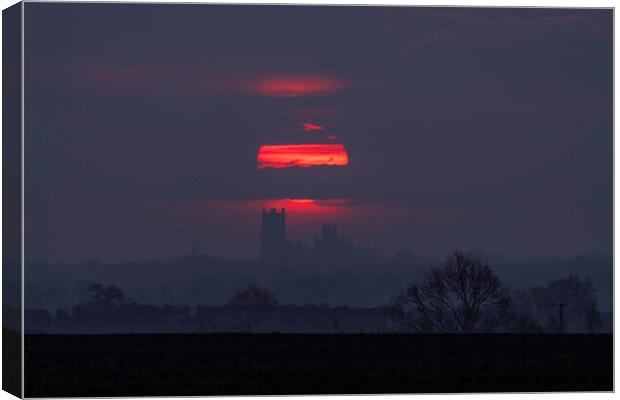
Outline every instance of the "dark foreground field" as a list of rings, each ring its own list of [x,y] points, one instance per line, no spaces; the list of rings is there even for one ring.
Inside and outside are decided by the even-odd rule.
[[[168,334],[159,335],[27,335],[25,341],[25,396],[30,397],[163,395],[385,393],[520,391],[612,391],[612,335],[351,335],[235,334]]]

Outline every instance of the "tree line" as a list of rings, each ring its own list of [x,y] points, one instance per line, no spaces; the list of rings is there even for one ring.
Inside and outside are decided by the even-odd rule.
[[[474,255],[456,251],[448,256],[444,261],[430,268],[421,284],[412,284],[401,294],[393,298],[387,309],[389,316],[405,330],[428,333],[461,333],[484,332],[551,333],[577,332],[600,333],[603,327],[603,319],[597,304],[596,289],[589,278],[582,278],[572,275],[567,278],[550,282],[546,287],[536,287],[525,290],[512,290],[502,283],[486,261]]]
[[[573,276],[550,282],[545,286],[513,290],[501,282],[488,262],[473,254],[457,251],[429,268],[422,282],[409,285],[403,292],[393,297],[389,303],[381,307],[359,309],[357,318],[373,318],[374,323],[382,326],[375,331],[385,331],[388,324],[391,331],[405,332],[436,333],[511,332],[520,333],[562,333],[566,332],[599,333],[603,330],[604,319],[598,308],[596,289],[590,279]],[[248,332],[270,318],[287,318],[280,315],[316,315],[316,326],[330,325],[334,333],[341,324],[340,319],[347,307],[331,307],[326,304],[301,306],[281,305],[273,291],[251,284],[232,296],[226,304],[219,306],[146,305],[132,301],[120,288],[92,283],[88,288],[89,300],[70,308],[60,308],[53,313],[44,309],[27,310],[27,320],[35,321],[39,330],[45,331],[45,325],[68,326],[111,326],[123,324],[135,324],[147,326],[174,326],[189,330],[207,331],[216,324],[215,320],[223,315],[233,315],[239,322],[234,329]],[[383,314],[383,318],[377,318],[378,308]]]

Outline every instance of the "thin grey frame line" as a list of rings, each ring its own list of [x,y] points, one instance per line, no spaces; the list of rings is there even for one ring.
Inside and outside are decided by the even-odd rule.
[[[230,5],[251,6],[255,5],[260,6],[304,6],[327,7],[364,7],[413,8],[464,8],[487,9],[549,9],[572,10],[615,10],[615,6],[610,6],[606,7],[602,6],[566,7],[542,6],[488,6],[466,5],[434,5],[412,4],[387,4],[365,3],[338,3],[332,4],[310,3],[273,3],[267,2],[245,3],[241,2],[235,3],[220,1],[207,2],[198,0],[196,1],[177,1],[146,2],[127,0],[100,0],[94,1],[74,0],[22,0],[22,3],[49,3],[72,4],[136,4],[155,5],[159,4],[170,5],[178,4],[183,5]]]
[[[25,210],[25,119],[25,41],[25,3],[23,0],[21,3],[21,214],[21,284],[21,326],[22,330],[21,351],[21,397],[25,399],[25,305]]]
[[[237,395],[196,395],[192,396],[186,395],[173,396],[175,395],[165,396],[140,396],[136,395],[128,396],[100,397],[63,397],[59,398],[49,397],[24,397],[24,399],[39,399],[43,400],[48,399],[60,400],[83,399],[98,399],[149,398],[221,398],[228,399],[232,397],[253,398],[276,397],[311,397],[334,396],[338,397],[353,396],[406,396],[429,395],[447,395],[462,396],[485,395],[491,396],[496,395],[529,394],[539,394],[543,395],[548,394],[582,394],[599,393],[604,394],[615,393],[615,391],[559,391],[557,392],[468,392],[464,393],[454,392],[443,392],[431,393],[427,392],[405,393],[366,393],[336,394],[327,393],[323,394],[281,394],[275,395],[269,394]]]

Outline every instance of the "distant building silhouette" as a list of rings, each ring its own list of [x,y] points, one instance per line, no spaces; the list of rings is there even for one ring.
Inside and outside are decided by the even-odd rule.
[[[337,225],[335,224],[324,224],[321,228],[321,242],[327,245],[331,244],[335,244],[338,242]]]
[[[283,258],[287,249],[286,230],[285,209],[281,209],[279,213],[275,208],[268,211],[263,208],[262,213],[261,238],[261,259],[269,261],[275,261]]]
[[[336,224],[325,224],[321,226],[320,235],[314,235],[313,243],[309,245],[301,241],[287,241],[286,232],[285,209],[278,210],[272,209],[268,211],[263,208],[262,213],[262,223],[260,239],[260,246],[261,250],[260,257],[261,261],[291,266],[324,267],[328,268],[346,265],[356,265],[360,266],[378,263],[378,254],[376,248],[360,245],[355,245],[343,236],[339,236]]]

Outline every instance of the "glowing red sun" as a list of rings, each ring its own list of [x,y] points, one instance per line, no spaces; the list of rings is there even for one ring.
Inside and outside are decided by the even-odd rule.
[[[347,152],[342,144],[290,144],[286,145],[264,145],[259,148],[257,159],[259,169],[266,168],[279,168],[300,167],[304,168],[318,166],[347,166],[349,161]]]
[[[289,199],[276,199],[264,200],[261,206],[268,209],[274,208],[278,209],[285,208],[289,213],[292,212],[295,214],[313,213],[330,213],[334,214],[345,210],[350,207],[351,200],[342,198],[332,199],[321,199],[299,198]]]

